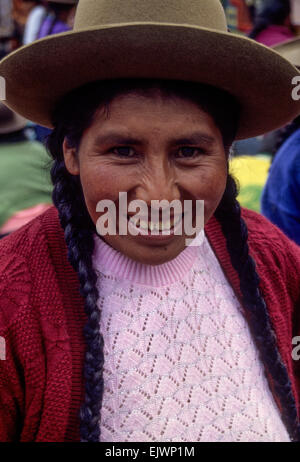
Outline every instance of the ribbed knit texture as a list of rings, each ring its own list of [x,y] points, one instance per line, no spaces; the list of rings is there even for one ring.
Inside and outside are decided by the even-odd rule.
[[[187,247],[174,259],[170,262],[165,263],[161,265],[150,265],[142,264],[126,257],[125,255],[115,250],[104,242],[101,238],[95,237],[95,260],[96,268],[100,271],[104,270],[106,274],[111,274],[119,279],[119,281],[126,280],[142,285],[158,287],[168,285],[180,281],[190,269],[197,257],[197,253],[196,249],[200,246],[204,238],[204,233],[200,233],[197,238],[193,240],[193,245]]]
[[[156,266],[146,265],[132,260],[113,249],[97,237],[93,265],[98,270],[99,307],[102,313],[101,329],[105,344],[104,389],[101,430],[102,441],[167,441],[171,442],[206,441],[290,441],[264,374],[263,366],[241,310],[240,304],[226,280],[219,264],[206,238],[200,239],[198,247],[188,247],[176,258],[170,262]]]
[[[78,415],[84,392],[82,375],[85,348],[83,330],[86,320],[82,298],[79,293],[78,277],[67,260],[67,251],[56,210],[53,208],[12,235],[0,241],[0,335],[6,339],[7,360],[0,362],[0,441],[79,441],[79,420]],[[243,214],[248,226],[250,251],[256,262],[261,281],[261,289],[268,308],[282,358],[288,369],[299,413],[300,377],[299,361],[293,361],[291,355],[292,337],[300,334],[300,250],[279,231],[262,217],[244,209]],[[217,221],[213,217],[206,227],[206,234],[228,280],[239,298],[240,292],[238,275],[232,267],[226,247],[226,242]]]

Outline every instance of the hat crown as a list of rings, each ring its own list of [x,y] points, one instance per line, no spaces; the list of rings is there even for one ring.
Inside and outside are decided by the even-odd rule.
[[[183,24],[214,29],[222,32],[227,31],[227,26],[225,13],[220,0],[79,0],[75,19],[74,30],[84,29],[88,27],[137,22],[145,22]]]

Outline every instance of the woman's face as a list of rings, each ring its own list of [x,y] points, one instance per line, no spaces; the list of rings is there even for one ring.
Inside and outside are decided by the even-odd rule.
[[[65,139],[63,147],[66,166],[69,172],[74,175],[79,174],[88,211],[95,225],[104,211],[96,212],[98,201],[107,200],[113,201],[116,206],[117,235],[107,235],[102,238],[112,247],[134,260],[153,265],[160,264],[174,259],[186,246],[186,238],[192,238],[184,233],[178,235],[171,232],[169,236],[151,236],[150,208],[152,200],[180,201],[184,212],[184,200],[193,204],[193,225],[196,221],[195,210],[196,200],[204,200],[204,224],[208,221],[217,207],[225,190],[227,174],[227,162],[221,134],[211,117],[194,103],[183,98],[163,95],[157,90],[145,95],[131,92],[115,97],[110,104],[108,112],[100,107],[90,126],[83,134],[78,151],[70,147]],[[119,218],[119,192],[127,193],[127,204],[136,199],[144,201],[149,210],[149,222],[143,223],[143,227],[149,225],[149,230],[144,230],[143,235],[118,235]],[[126,213],[126,220],[137,213],[139,209],[132,213]],[[173,217],[171,208],[171,228],[172,218],[177,219],[177,215]]]

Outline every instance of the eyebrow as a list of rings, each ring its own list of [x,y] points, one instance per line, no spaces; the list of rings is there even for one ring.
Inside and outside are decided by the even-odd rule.
[[[102,135],[97,136],[94,142],[95,145],[111,144],[120,145],[141,145],[146,142],[141,138],[140,139],[129,135],[124,135],[117,133],[113,132]],[[212,136],[202,132],[194,132],[177,138],[175,137],[169,140],[168,143],[175,146],[182,145],[193,145],[204,144],[209,146],[215,144],[216,138]]]
[[[115,133],[107,133],[109,134],[102,135],[98,135],[95,140],[94,143],[96,145],[108,144],[123,145],[139,145],[143,144],[143,140],[128,136]]]
[[[216,142],[216,138],[212,136],[205,133],[199,132],[195,132],[179,138],[175,138],[172,142],[172,144],[179,145],[189,145],[189,144],[193,145],[202,144],[211,145],[215,143]]]

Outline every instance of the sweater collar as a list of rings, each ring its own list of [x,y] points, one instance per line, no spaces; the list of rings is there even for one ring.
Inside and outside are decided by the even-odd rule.
[[[157,287],[168,285],[181,280],[186,273],[191,269],[197,257],[196,248],[202,245],[204,238],[204,230],[193,240],[192,245],[187,246],[175,259],[160,265],[150,265],[141,263],[133,260],[111,247],[99,236],[95,235],[95,247],[93,257],[94,267],[99,271],[116,276],[117,278],[139,284]]]

